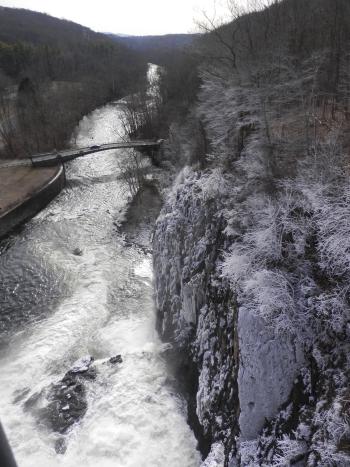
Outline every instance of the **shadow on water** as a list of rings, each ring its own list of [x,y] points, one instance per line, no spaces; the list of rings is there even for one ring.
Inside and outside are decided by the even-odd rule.
[[[160,211],[162,204],[162,198],[156,185],[152,181],[147,181],[139,191],[130,204],[127,211],[125,219],[120,228],[121,232],[125,234],[126,240],[130,243],[140,247],[148,252],[151,248],[151,237],[155,223]]]

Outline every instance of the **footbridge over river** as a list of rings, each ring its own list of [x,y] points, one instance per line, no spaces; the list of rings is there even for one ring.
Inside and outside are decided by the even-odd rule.
[[[147,151],[159,151],[159,150],[164,140],[150,141],[152,140],[139,140],[137,141],[117,142],[113,143],[94,145],[88,147],[69,149],[70,150],[55,151],[47,153],[42,153],[33,155],[28,158],[17,160],[0,162],[0,168],[7,168],[23,166],[42,167],[48,167],[53,166],[95,153],[117,149],[132,148]]]
[[[82,157],[99,152],[127,148],[132,148],[145,151],[156,163],[157,159],[156,154],[160,151],[163,140],[153,141],[145,140],[141,141],[118,142],[78,148],[41,154],[36,154],[24,159],[0,161],[0,238],[7,234],[12,229],[27,219],[32,217],[58,194],[65,185],[65,178],[64,163]],[[98,157],[96,157],[96,165],[98,165]]]

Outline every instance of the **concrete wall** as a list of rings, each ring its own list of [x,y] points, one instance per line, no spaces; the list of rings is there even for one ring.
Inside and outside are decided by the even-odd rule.
[[[66,183],[64,166],[62,165],[57,168],[57,171],[53,177],[45,184],[40,187],[33,193],[0,216],[0,238],[5,236],[16,227],[33,217],[49,203],[53,199],[57,196],[64,187]]]

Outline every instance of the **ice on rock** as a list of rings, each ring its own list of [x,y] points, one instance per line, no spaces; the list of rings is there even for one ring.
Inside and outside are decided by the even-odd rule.
[[[88,370],[94,359],[92,356],[87,355],[75,361],[70,371],[72,373],[80,373],[88,371]]]
[[[224,467],[224,462],[225,458],[224,451],[224,446],[220,443],[214,443],[211,448],[211,450],[209,454],[205,460],[201,465],[201,467]]]

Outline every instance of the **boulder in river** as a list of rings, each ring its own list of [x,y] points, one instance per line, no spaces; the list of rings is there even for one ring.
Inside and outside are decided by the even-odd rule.
[[[71,369],[67,374],[85,373],[92,369],[91,365],[94,361],[94,357],[88,355],[79,359],[74,363],[72,368]]]
[[[82,256],[83,254],[83,250],[77,247],[78,248],[76,248],[73,250],[73,254],[77,256]]]
[[[58,383],[52,384],[47,395],[48,405],[43,410],[43,414],[48,421],[54,432],[65,433],[70,426],[80,420],[84,415],[87,409],[86,392],[85,384],[86,380],[90,380],[95,379],[97,373],[96,369],[93,365],[94,357],[86,356],[75,362],[73,366]]]
[[[65,453],[67,448],[66,441],[64,437],[61,437],[57,439],[55,443],[55,449],[56,453],[60,454],[64,454]]]
[[[75,423],[83,417],[87,409],[86,390],[86,381],[95,379],[97,373],[96,369],[93,365],[94,359],[90,356],[85,356],[74,363],[71,369],[66,373],[62,379],[39,392],[32,394],[24,403],[24,409],[33,411],[40,421],[45,421],[53,431],[63,434]],[[63,443],[59,443],[57,452],[62,452],[63,447]]]
[[[95,379],[97,375],[97,369],[92,356],[87,355],[81,358],[74,363],[70,370],[66,372],[62,379],[39,392],[34,392],[24,403],[24,409],[32,411],[40,422],[46,422],[53,431],[62,435],[66,434],[70,427],[81,419],[85,414],[88,407],[86,393],[86,386],[87,382]],[[55,451],[62,454],[66,451],[66,442],[65,437],[60,436],[55,443]],[[121,355],[116,355],[104,362],[113,365],[122,363],[122,359]],[[19,393],[18,391],[15,396],[18,402],[27,395],[29,390]]]
[[[122,363],[123,361],[121,355],[117,355],[113,357],[112,357],[107,361],[112,364]]]

